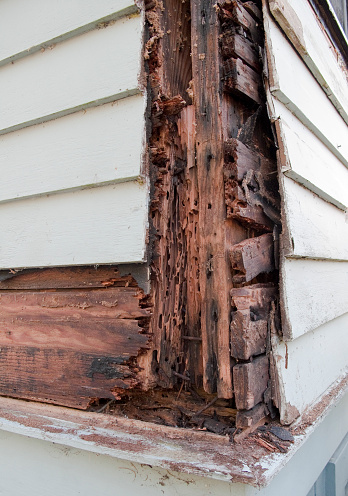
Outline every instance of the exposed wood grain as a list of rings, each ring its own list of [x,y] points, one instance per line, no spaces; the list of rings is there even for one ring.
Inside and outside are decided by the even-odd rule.
[[[245,429],[253,426],[259,423],[262,419],[266,419],[266,412],[264,403],[259,403],[250,410],[245,411],[241,410],[237,412],[236,419],[236,427]]]
[[[296,259],[289,259],[284,262],[282,270],[282,298],[284,302],[283,331],[286,339],[294,339],[348,312],[348,262],[339,262],[318,260]]]
[[[279,128],[278,133],[278,139],[282,141],[285,147],[286,153],[280,154],[282,169],[285,175],[296,181],[312,191],[325,200],[344,210],[348,207],[347,184],[348,186],[348,171],[344,164],[305,126],[282,104],[277,102],[277,113],[279,117],[278,124]]]
[[[284,210],[287,227],[283,237],[284,243],[284,255],[289,256],[341,260],[348,260],[348,225],[345,212],[322,199],[290,178],[283,177],[284,198],[285,202],[284,206]]]
[[[0,165],[1,171],[0,202],[11,199],[96,185],[133,179],[142,173],[142,152],[145,127],[144,109],[145,103],[142,94],[113,103],[93,108],[42,124],[17,131],[0,137]]]
[[[260,284],[256,284],[241,288],[235,288],[231,289],[232,305],[235,309],[232,313],[231,332],[231,355],[235,358],[244,360],[248,360],[253,355],[257,355],[265,352],[268,330],[268,324],[270,305],[271,301],[276,298],[276,287],[272,285]]]
[[[236,58],[239,57],[247,64],[252,68],[257,71],[261,70],[259,58],[259,55],[256,50],[254,45],[246,38],[242,35],[237,33],[234,29],[230,31],[224,31],[221,36],[221,43],[222,49],[221,51],[224,58],[228,59],[232,57]]]
[[[244,410],[242,409],[249,410],[263,400],[263,394],[267,387],[269,376],[269,362],[267,356],[261,356],[248,363],[238,364],[233,367],[233,375],[235,398],[237,409]]]
[[[74,111],[84,109],[86,104],[97,105],[139,92],[138,87],[138,79],[142,46],[142,20],[140,16],[119,20],[105,29],[95,30],[58,44],[54,48],[33,54],[1,68],[0,89],[0,105],[2,109],[0,120],[0,133],[4,133],[52,119]]]
[[[230,58],[224,62],[223,67],[224,71],[224,90],[230,92],[235,93],[240,96],[246,96],[256,103],[260,104],[261,100],[259,92],[259,88],[261,87],[261,79],[260,75],[243,62],[240,58],[236,59]]]
[[[230,306],[227,296],[231,287],[231,277],[226,248],[227,230],[224,194],[223,161],[223,135],[221,115],[222,103],[220,88],[219,48],[218,43],[219,28],[217,13],[213,4],[207,0],[203,0],[199,2],[191,1],[192,27],[192,53],[197,131],[196,137],[199,204],[200,254],[200,290],[203,303],[201,321],[204,376],[204,386],[207,392],[217,392],[221,397],[228,398],[232,396],[232,382],[230,368],[229,338]]]
[[[15,1],[5,1],[0,3],[0,59],[2,63],[9,62],[20,55],[24,56],[70,37],[75,36],[93,28],[100,23],[126,15],[131,14],[137,10],[133,0],[103,0],[96,2],[82,2],[78,0],[64,0],[57,3],[48,3],[43,0],[34,0],[29,3],[25,0],[17,0]]]
[[[270,232],[254,238],[247,239],[233,246],[230,250],[230,259],[233,270],[239,272],[232,279],[241,282],[248,282],[261,273],[268,273],[274,270],[274,259],[273,236]]]
[[[68,265],[102,264],[143,261],[145,257],[145,242],[147,219],[147,186],[132,182],[73,192],[0,204],[0,229],[2,233],[0,256],[0,268],[14,268]]]
[[[255,16],[249,13],[250,9],[246,9],[241,2],[234,0],[226,0],[223,2],[221,2],[221,6],[225,11],[225,15],[230,16],[234,23],[240,26],[242,26],[246,33],[254,43],[262,45],[262,33],[260,30],[260,23],[255,20]]]

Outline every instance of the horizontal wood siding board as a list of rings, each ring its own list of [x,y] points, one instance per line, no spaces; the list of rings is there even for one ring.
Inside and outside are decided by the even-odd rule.
[[[285,338],[292,340],[315,329],[320,326],[348,312],[348,262],[340,262],[298,259],[292,260],[287,259],[283,262],[281,291],[284,308],[283,329]]]
[[[327,389],[335,383],[338,379],[347,374],[347,349],[345,345],[347,339],[348,313],[345,314],[319,327],[312,332],[306,334],[291,342],[279,342],[274,336],[273,349],[282,395],[280,408],[281,420],[286,423],[290,423],[296,416],[296,411],[301,414],[311,405],[323,395]]]
[[[61,190],[71,190],[93,185],[124,181],[136,178],[142,171],[142,151],[145,125],[144,112],[145,100],[141,94],[117,102],[93,108],[42,124],[0,136],[0,165],[1,171],[0,202],[18,198],[44,194]]]
[[[125,263],[130,262],[143,262],[145,258],[145,240],[147,224],[147,215],[148,189],[146,185],[135,182],[128,182],[61,194],[0,204],[0,228],[1,232],[0,269],[53,266]]]
[[[266,18],[265,24],[267,45],[270,52],[270,60],[269,67],[271,80],[270,91],[275,98],[273,119],[278,119],[276,101],[280,101],[293,113],[348,167],[348,137],[347,125],[307,67],[275,23],[270,17]]]
[[[331,43],[329,39],[309,3],[305,0],[272,0],[270,3],[270,9],[277,22],[307,66],[346,122],[348,125],[348,87],[343,68],[338,61],[335,47]]]
[[[282,163],[281,163],[284,174],[298,182],[315,193],[323,199],[335,205],[343,210],[347,209],[348,201],[348,196],[347,192],[348,182],[348,170],[336,156],[305,126],[281,103],[277,103],[277,112],[279,119],[281,138],[286,150],[286,155],[281,156]]]
[[[98,24],[136,12],[137,8],[133,0],[99,0],[98,2],[77,0],[65,0],[54,3],[43,0],[34,0],[29,2],[25,0],[5,0],[0,3],[0,65],[5,64],[21,56],[25,56],[52,44],[94,28]]]
[[[112,392],[117,387],[126,388],[137,382],[131,369],[126,363],[122,356],[85,353],[79,351],[53,348],[20,347],[2,346],[0,354],[0,394],[15,397],[51,403],[83,409],[87,408],[91,401],[100,398],[115,398]]]
[[[284,208],[286,227],[283,236],[284,255],[292,257],[303,257],[317,259],[348,260],[348,225],[345,212],[320,198],[309,190],[287,177],[283,177]]]
[[[79,110],[86,104],[97,105],[108,100],[115,100],[138,91],[142,42],[142,19],[139,15],[134,17],[121,19],[104,29],[94,30],[58,44],[50,50],[37,53],[0,68],[0,105],[2,109],[0,120],[0,129],[2,133],[54,118],[74,110]]]

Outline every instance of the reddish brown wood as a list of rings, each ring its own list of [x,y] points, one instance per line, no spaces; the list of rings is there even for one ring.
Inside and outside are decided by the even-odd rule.
[[[257,355],[266,351],[266,344],[268,332],[269,318],[269,311],[271,302],[276,296],[276,288],[274,285],[260,284],[253,285],[241,288],[235,288],[231,290],[232,302],[232,306],[236,310],[232,312],[231,333],[231,355],[235,358],[244,360],[248,360],[253,355]]]
[[[269,361],[267,356],[261,356],[248,363],[238,364],[234,366],[233,371],[234,388],[236,405],[238,410],[249,410],[259,403],[263,401],[263,394],[267,387],[269,376]]]
[[[237,412],[236,419],[236,427],[239,428],[246,429],[254,426],[264,419],[265,421],[267,416],[265,405],[264,403],[259,403],[250,410],[241,410]]]
[[[221,37],[222,54],[225,59],[234,58],[240,58],[253,69],[259,73],[261,69],[259,59],[259,55],[256,50],[254,45],[246,38],[242,35],[235,32],[235,30],[230,30],[232,31],[227,31],[222,34]]]
[[[253,42],[261,46],[263,42],[262,35],[262,27],[260,22],[256,20],[254,16],[250,14],[250,8],[247,10],[242,3],[235,0],[225,0],[220,4],[220,8],[222,8],[227,19],[230,18],[231,22],[242,27],[245,31],[245,32]]]
[[[225,61],[223,65],[224,73],[224,91],[235,93],[240,96],[246,96],[256,103],[261,104],[260,90],[262,83],[260,75],[243,62],[240,58],[234,59],[232,58]]]
[[[247,239],[238,244],[234,245],[230,251],[230,258],[233,270],[238,272],[233,278],[239,282],[246,282],[250,281],[260,274],[272,272],[274,269],[274,260],[273,237],[274,236],[270,233],[253,238]]]

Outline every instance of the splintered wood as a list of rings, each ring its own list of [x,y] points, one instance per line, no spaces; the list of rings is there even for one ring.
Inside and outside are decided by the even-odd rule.
[[[51,269],[10,273],[0,286],[0,394],[85,409],[97,398],[117,399],[122,391],[139,386],[137,357],[149,347],[149,337],[147,333],[149,310],[142,301],[143,295],[132,276],[121,277],[116,268],[101,268]]]

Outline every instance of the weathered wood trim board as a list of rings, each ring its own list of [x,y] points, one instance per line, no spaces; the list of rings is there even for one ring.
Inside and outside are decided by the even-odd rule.
[[[3,0],[0,6],[0,65],[4,65],[18,58],[23,57],[71,37],[81,34],[97,27],[102,28],[105,22],[115,21],[119,18],[137,12],[137,5],[131,0],[100,0],[96,2],[87,2],[80,0],[65,0],[55,3],[48,3],[43,0],[28,1],[24,0]]]
[[[282,340],[273,334],[273,362],[279,382],[279,404],[282,422],[289,423],[323,395],[332,384],[347,373],[348,363],[345,344],[348,318],[348,225],[346,216],[348,179],[347,163],[348,131],[346,121],[347,82],[340,83],[346,73],[332,57],[332,46],[323,33],[313,11],[301,0],[292,0],[291,5],[285,0],[270,0],[270,11],[265,0],[263,9],[268,66],[268,108],[275,126],[279,148],[278,155],[280,190],[282,199],[281,272]]]

